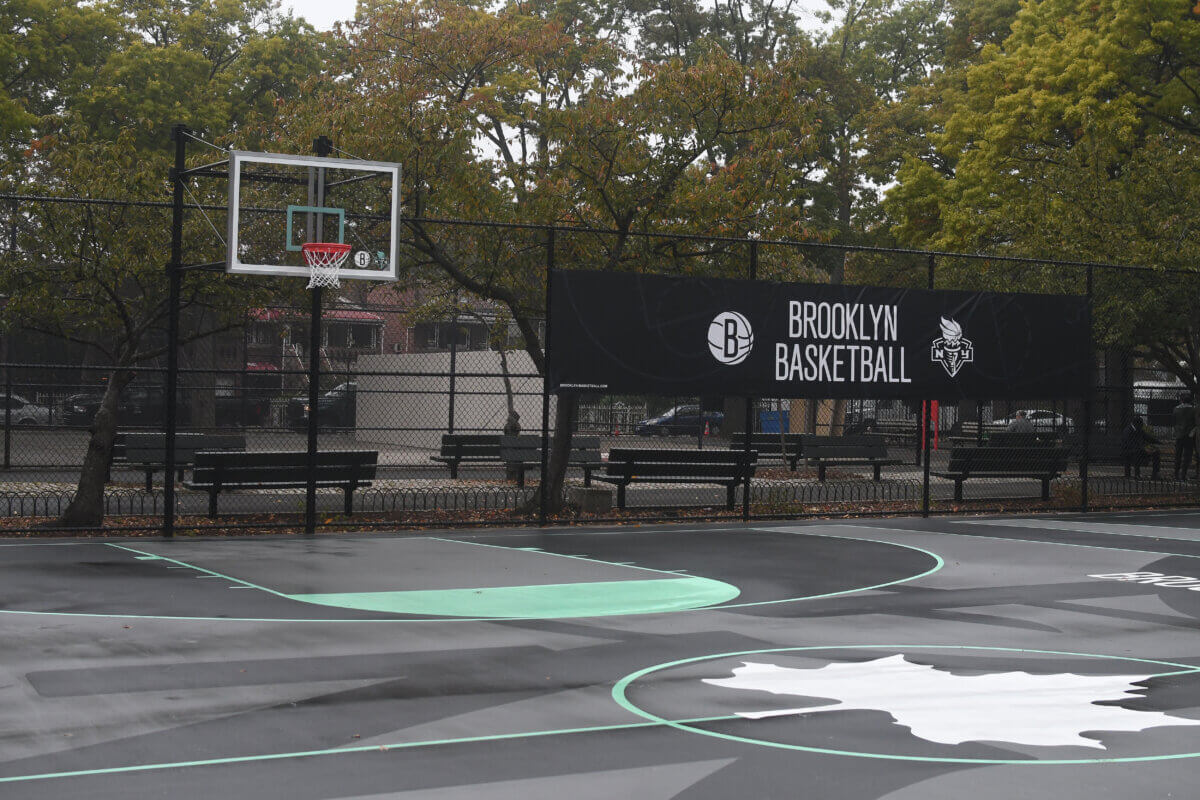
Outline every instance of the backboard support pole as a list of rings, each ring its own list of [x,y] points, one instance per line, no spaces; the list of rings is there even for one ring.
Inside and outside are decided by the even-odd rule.
[[[314,535],[316,526],[316,477],[319,421],[318,416],[321,341],[322,337],[321,323],[322,319],[323,289],[318,286],[313,288],[310,320],[307,452],[305,520],[305,535]],[[324,168],[315,168],[315,182],[310,183],[310,204],[317,207],[324,207]],[[311,221],[306,224],[307,242],[320,241],[323,227],[323,215],[317,214],[315,224]],[[324,157],[331,155],[333,151],[332,141],[328,137],[320,136],[313,143],[315,156]],[[309,220],[313,215],[309,212]]]

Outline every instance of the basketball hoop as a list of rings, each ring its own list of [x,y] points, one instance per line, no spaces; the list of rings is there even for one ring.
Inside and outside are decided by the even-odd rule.
[[[326,242],[313,242],[300,245],[303,256],[310,270],[309,282],[307,288],[339,287],[339,270],[353,248],[350,244]]]

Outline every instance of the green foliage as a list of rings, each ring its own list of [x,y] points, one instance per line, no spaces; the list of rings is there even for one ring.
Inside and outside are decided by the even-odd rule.
[[[887,202],[897,236],[906,243],[948,249],[1145,265],[1148,269],[1191,268],[1189,253],[1199,244],[1193,221],[1200,212],[1200,193],[1186,176],[1194,172],[1200,141],[1193,118],[1200,40],[1195,9],[1185,2],[1155,2],[1043,0],[1024,4],[1003,40],[997,37],[980,49],[975,62],[958,68],[962,81],[945,80],[943,97],[953,101],[939,129],[930,136],[934,148],[908,154]],[[1200,334],[1193,302],[1180,300],[1178,280],[1153,273],[1097,282],[1097,329],[1101,343],[1133,347],[1191,381],[1200,368],[1196,352]],[[1016,285],[1033,290],[1070,291],[1070,279],[1047,272]],[[1012,269],[996,265],[976,271],[975,280],[1011,275]]]
[[[28,117],[6,116],[11,142],[27,146],[23,156],[7,163],[27,194],[161,201],[169,197],[170,127],[178,122],[224,138],[263,128],[277,101],[296,92],[299,78],[318,64],[318,42],[300,23],[280,16],[270,0],[238,2],[131,0],[85,7],[69,0],[22,0],[10,8],[32,35],[16,43],[0,40],[17,54],[5,61],[10,96],[25,98],[19,105]],[[166,314],[165,297],[169,213],[161,209],[118,206],[33,206],[21,206],[19,251],[6,254],[0,289],[9,298],[2,313],[5,324],[47,332],[93,347],[113,364],[128,366],[161,353]],[[184,303],[195,310],[198,335],[229,326],[256,297],[226,280],[191,272],[185,279]],[[214,238],[205,221],[188,219],[188,255],[215,254]],[[40,138],[19,143],[21,133]]]
[[[284,146],[294,148],[322,133],[332,133],[340,147],[359,156],[404,163],[406,212],[411,216],[585,225],[619,231],[616,235],[556,242],[557,263],[562,266],[635,269],[668,268],[710,272],[728,269],[729,260],[712,251],[661,248],[630,235],[649,230],[740,235],[752,230],[781,235],[805,235],[800,208],[776,202],[786,153],[806,148],[794,135],[813,129],[811,104],[800,68],[742,64],[718,46],[703,45],[691,60],[637,62],[608,27],[614,19],[598,12],[562,6],[515,5],[489,11],[446,0],[414,0],[404,3],[363,3],[356,22],[332,48],[326,74],[310,83],[304,99],[284,106],[278,119]],[[430,265],[463,289],[507,307],[539,364],[542,352],[533,326],[542,313],[546,257],[542,235],[483,229],[459,229],[414,221],[409,276],[431,279]]]
[[[61,112],[68,99],[86,79],[90,65],[103,61],[122,39],[122,29],[118,21],[102,9],[73,0],[8,0],[0,6],[0,153],[10,165],[37,138],[53,126],[47,123]]]

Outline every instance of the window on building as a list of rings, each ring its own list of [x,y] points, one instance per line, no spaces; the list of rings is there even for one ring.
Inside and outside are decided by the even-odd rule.
[[[374,325],[347,325],[347,339],[346,343],[348,347],[359,348],[374,348],[376,344],[376,329]]]

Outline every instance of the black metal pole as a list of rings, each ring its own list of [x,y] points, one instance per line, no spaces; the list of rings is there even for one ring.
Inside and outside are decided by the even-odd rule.
[[[173,538],[175,523],[175,499],[174,484],[176,472],[176,456],[175,439],[177,419],[178,358],[179,336],[179,306],[181,290],[184,184],[183,172],[186,167],[186,126],[177,123],[171,131],[175,147],[175,161],[170,175],[172,186],[172,217],[170,262],[167,266],[169,293],[168,303],[167,380],[165,395],[165,428],[164,501],[163,537]]]
[[[312,300],[310,316],[308,409],[306,473],[305,535],[314,535],[316,526],[316,479],[319,421],[318,406],[319,398],[321,330],[323,290],[320,286],[312,290]],[[314,140],[314,153],[321,158],[330,155],[332,151],[332,141],[326,137],[322,136]],[[323,172],[318,169],[315,203],[318,207],[323,205]],[[318,241],[320,233],[319,223],[316,229],[309,228],[309,241]]]
[[[550,395],[548,370],[551,351],[551,282],[555,261],[555,228],[550,228],[547,234],[546,253],[545,325],[543,358],[542,425],[541,456],[541,479],[539,485],[539,525],[543,526],[547,523],[548,500],[548,475],[550,440],[549,423],[549,413]]]
[[[921,438],[923,454],[923,481],[922,504],[922,517],[928,517],[930,512],[930,501],[931,489],[930,485],[931,467],[931,445],[930,436],[932,403],[928,400],[923,400],[923,405]],[[928,258],[927,277],[927,287],[931,292],[934,288],[935,272],[935,258],[931,253]]]
[[[1094,335],[1092,321],[1094,294],[1094,275],[1093,268],[1089,266],[1086,271],[1087,322],[1088,330],[1087,376],[1083,406],[1083,422],[1081,434],[1080,473],[1081,488],[1080,507],[1085,514],[1089,509],[1089,488],[1090,442],[1092,435],[1092,378],[1095,361]]]
[[[315,287],[311,291],[308,386],[307,450],[306,471],[305,533],[311,535],[315,533],[316,517],[316,479],[319,419],[318,407],[319,399],[321,325],[323,294],[323,288]]]
[[[928,517],[930,510],[930,499],[931,495],[930,478],[931,471],[930,452],[931,439],[930,434],[930,401],[922,400],[920,443],[919,454],[923,468],[922,517]]]
[[[448,407],[448,433],[453,434],[455,430],[455,415],[457,352],[459,319],[458,312],[458,296],[457,291],[454,296],[454,311],[451,324],[449,392]]]
[[[748,455],[752,449],[753,405],[753,398],[749,396],[745,398],[744,452]],[[742,515],[743,522],[748,522],[750,518],[750,502],[751,480],[747,470],[743,488]],[[758,263],[758,241],[751,241],[748,274],[749,280],[756,280]],[[778,422],[782,427],[782,418]]]
[[[5,366],[5,393],[4,424],[4,439],[3,468],[8,470],[11,466],[11,434],[12,430],[11,419],[12,391],[11,368],[8,362],[9,338],[6,334],[4,342]]]
[[[242,332],[243,337],[242,346],[241,363],[242,369],[238,408],[238,426],[243,432],[246,424],[248,403],[247,393],[248,375],[249,322],[249,318],[244,318]]]

